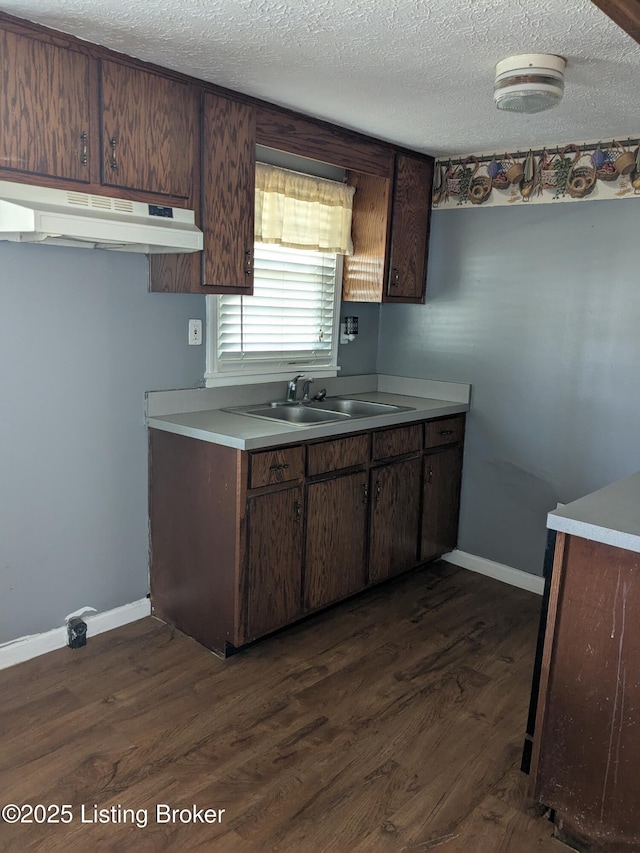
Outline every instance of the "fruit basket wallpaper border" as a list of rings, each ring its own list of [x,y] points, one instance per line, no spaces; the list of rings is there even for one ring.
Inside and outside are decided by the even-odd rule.
[[[461,158],[436,159],[434,170],[433,197],[433,209],[447,209],[467,207],[487,207],[499,205],[532,204],[589,200],[640,198],[640,138],[622,139],[552,146],[541,149],[500,154],[469,155]]]

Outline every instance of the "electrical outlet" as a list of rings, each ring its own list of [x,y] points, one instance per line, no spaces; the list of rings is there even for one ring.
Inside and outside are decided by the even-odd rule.
[[[188,336],[188,341],[189,345],[200,345],[202,341],[202,320],[198,319],[189,319]]]

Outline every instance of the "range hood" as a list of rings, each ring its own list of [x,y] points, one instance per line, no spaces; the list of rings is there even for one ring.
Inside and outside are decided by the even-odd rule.
[[[203,249],[203,235],[196,225],[193,211],[180,208],[149,204],[104,196],[35,186],[0,180],[0,240],[69,246],[151,254],[196,252]]]

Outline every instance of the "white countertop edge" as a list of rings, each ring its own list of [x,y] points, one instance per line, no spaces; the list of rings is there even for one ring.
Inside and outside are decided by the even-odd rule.
[[[547,519],[547,527],[552,530],[640,553],[640,472],[549,512]]]
[[[252,450],[278,445],[294,444],[303,441],[320,439],[378,428],[390,427],[468,412],[469,404],[430,399],[416,398],[405,395],[371,393],[353,396],[368,399],[374,397],[382,402],[394,402],[400,405],[412,405],[414,410],[333,422],[301,427],[289,425],[216,410],[186,413],[147,418],[148,427],[242,450]]]
[[[640,553],[640,536],[572,519],[556,517],[549,513],[547,525],[549,529],[608,545]]]

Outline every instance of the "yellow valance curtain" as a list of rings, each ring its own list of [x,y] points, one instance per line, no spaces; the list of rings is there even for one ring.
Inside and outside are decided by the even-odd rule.
[[[256,163],[255,238],[257,242],[276,244],[291,248],[312,250],[337,254],[351,254],[353,250],[351,235],[352,202],[355,189],[344,184],[260,163]]]

